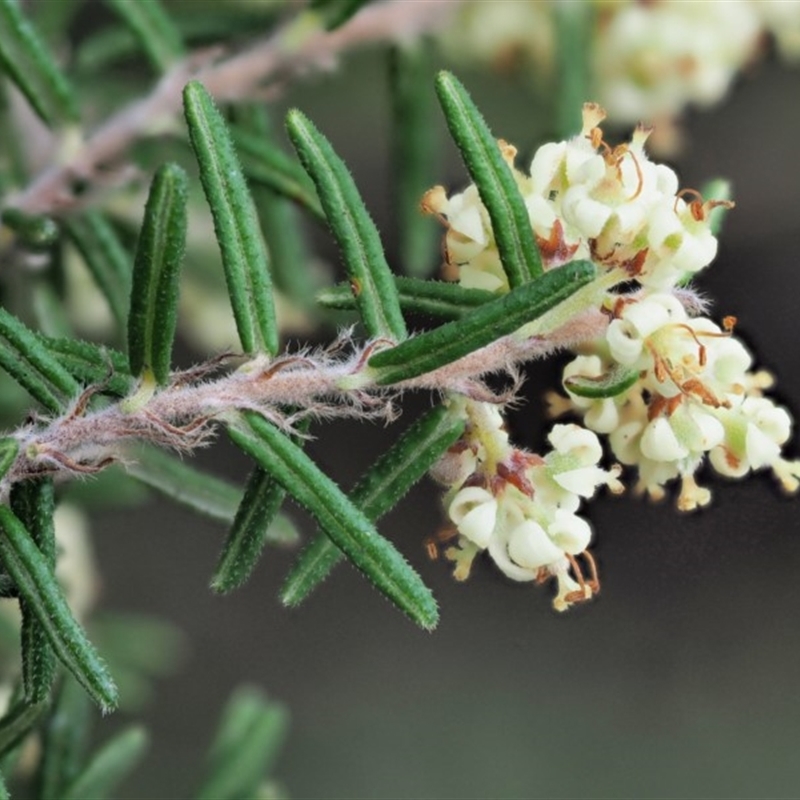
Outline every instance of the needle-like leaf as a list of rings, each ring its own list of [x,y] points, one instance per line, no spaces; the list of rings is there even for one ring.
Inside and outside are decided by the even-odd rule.
[[[3,717],[0,721],[0,756],[5,755],[26,736],[47,707],[47,702],[31,703],[20,699]]]
[[[43,726],[43,736],[42,757],[39,764],[37,778],[39,800],[61,800],[65,787],[70,784],[81,770],[90,728],[92,709],[89,699],[78,683],[70,675],[65,675],[61,683],[54,703]]]
[[[563,382],[565,388],[575,395],[592,399],[599,399],[613,397],[621,394],[631,387],[639,378],[639,370],[621,365],[617,365],[604,374],[596,377],[590,377],[579,375],[573,375],[567,378]]]
[[[441,72],[437,78],[436,89],[451,134],[460,151],[465,164],[478,189],[480,197],[488,212],[501,261],[511,288],[521,285],[543,274],[541,258],[525,204],[510,167],[504,160],[497,142],[463,85],[449,72]]]
[[[387,452],[381,456],[349,495],[350,499],[373,523],[393,508],[412,486],[420,480],[447,449],[458,440],[464,429],[463,420],[451,415],[445,406],[437,406],[410,426]],[[281,595],[282,602],[289,607],[299,605],[324,578],[342,557],[341,550],[326,536],[320,533],[301,554],[284,584]]]
[[[248,478],[243,497],[238,509],[213,576],[211,586],[214,591],[227,593],[243,584],[255,568],[267,539],[270,527],[284,500],[287,491],[267,472],[257,466]]]
[[[173,455],[156,448],[143,446],[131,452],[132,460],[127,466],[127,471],[139,480],[177,502],[209,517],[229,523],[233,520],[242,497],[241,490],[229,482],[201,471]]]
[[[19,320],[4,309],[0,308],[0,365],[25,389],[50,412],[58,413],[69,400],[79,392],[79,384],[33,332]]]
[[[258,688],[242,687],[234,693],[223,712],[218,731],[209,753],[208,775],[196,795],[197,800],[234,800],[238,798],[255,796],[258,786],[268,775],[285,738],[288,722],[288,713],[283,705],[269,700]]]
[[[64,368],[81,384],[89,385],[93,384],[102,386],[102,392],[124,397],[129,393],[135,382],[130,373],[127,356],[119,351],[111,348],[76,339],[50,337],[39,335],[39,339]]]
[[[243,500],[242,490],[231,483],[202,471],[184,462],[175,456],[153,447],[141,447],[131,452],[132,458],[126,470],[138,480],[180,504],[204,515],[231,525]],[[266,542],[281,545],[292,544],[298,540],[299,534],[293,524],[285,515],[276,514],[266,530],[261,532]]]
[[[78,121],[78,107],[71,87],[30,23],[23,14],[19,3],[14,0],[0,0],[0,65],[26,97],[36,112],[46,124],[53,127]]]
[[[420,278],[429,276],[437,264],[437,249],[435,245],[437,226],[432,217],[422,214],[419,204],[424,192],[433,185],[438,150],[437,129],[434,123],[435,97],[431,87],[430,57],[425,43],[416,42],[409,45],[398,45],[390,51],[389,73],[392,107],[392,157],[395,188],[395,206],[400,237],[400,257],[404,272]]]
[[[19,589],[20,595],[28,604],[46,633],[56,655],[105,712],[116,706],[117,695],[115,686],[103,663],[74,617],[45,557],[36,545],[25,527],[8,506],[0,506],[0,558]]]
[[[63,800],[105,800],[117,784],[121,782],[142,759],[149,744],[148,734],[141,726],[133,725],[120,732],[96,752],[86,766],[66,788],[61,796]]]
[[[303,165],[313,179],[329,225],[341,251],[360,315],[369,336],[402,341],[407,334],[391,272],[387,263],[379,234],[347,168],[326,139],[306,116],[297,110],[291,110],[287,117],[287,131]]]
[[[448,364],[514,331],[553,308],[596,277],[596,267],[590,261],[576,261],[546,273],[535,281],[521,285],[504,296],[483,305],[461,319],[443,325],[376,354],[367,362],[379,384],[389,384],[411,379]]]
[[[49,570],[51,579],[55,581],[56,545],[53,517],[55,508],[53,483],[50,478],[19,483],[14,486],[10,496],[11,508],[28,531],[34,544],[38,547]],[[48,700],[55,675],[56,659],[46,631],[41,625],[35,612],[25,598],[20,598],[22,671],[24,695],[27,702],[36,703]]]
[[[257,214],[238,161],[228,127],[207,91],[198,81],[191,81],[184,89],[184,109],[191,142],[200,170],[200,177],[211,211],[224,266],[227,286],[242,347],[248,353],[266,352],[276,354],[278,346],[278,334],[272,293],[268,252],[259,228]]]
[[[164,385],[169,381],[173,341],[177,324],[179,280],[185,245],[187,218],[187,178],[183,169],[174,164],[165,164],[155,174],[147,201],[134,264],[128,323],[128,349],[131,371],[137,377],[146,372],[152,372],[158,384]]]
[[[16,459],[19,452],[19,441],[11,436],[0,439],[0,481],[4,477],[7,472]]]
[[[164,72],[178,59],[184,55],[184,49],[180,33],[158,0],[137,0],[133,3],[128,0],[107,0],[132,31],[152,63],[159,71]]]
[[[431,315],[446,320],[458,319],[497,297],[494,293],[480,289],[465,288],[456,283],[396,276],[394,279],[397,290],[401,308],[405,312],[413,312]],[[344,310],[356,309],[356,302],[349,287],[345,283],[319,290],[316,297],[318,304],[325,308]]]
[[[63,222],[69,238],[78,250],[98,287],[104,295],[121,330],[126,331],[131,288],[131,260],[113,227],[102,213],[95,210],[88,210],[82,214],[69,217]]]
[[[314,185],[300,164],[281,150],[270,140],[246,130],[240,125],[231,125],[231,132],[238,151],[241,157],[244,173],[250,181],[267,187],[276,193],[296,202],[321,221],[325,221],[326,217],[319,200]]]
[[[246,412],[237,426],[228,428],[234,442],[266,470],[302,505],[316,517],[322,529],[366,577],[393,603],[424,629],[432,629],[438,621],[436,604],[430,591],[411,567],[390,542],[380,536],[368,519],[298,446],[276,428],[252,412]]]

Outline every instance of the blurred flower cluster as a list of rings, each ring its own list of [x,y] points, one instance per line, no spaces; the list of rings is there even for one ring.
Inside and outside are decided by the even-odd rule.
[[[655,0],[646,3],[633,0],[588,0],[585,10],[592,14],[590,67],[593,80],[592,92],[619,124],[634,123],[640,119],[658,120],[664,146],[669,147],[668,136],[673,130],[667,121],[678,115],[687,104],[705,107],[720,102],[738,73],[761,54],[765,40],[772,39],[780,56],[793,62],[800,58],[800,3],[796,0],[728,0],[719,3],[706,0]],[[548,0],[495,0],[491,3],[476,1],[466,3],[459,17],[444,37],[444,44],[454,57],[474,59],[505,69],[513,67],[553,73],[557,48],[557,13],[575,13],[575,5]]]

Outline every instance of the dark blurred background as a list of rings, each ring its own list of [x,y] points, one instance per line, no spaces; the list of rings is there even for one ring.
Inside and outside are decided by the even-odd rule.
[[[342,565],[302,609],[282,610],[276,596],[294,554],[271,551],[248,586],[227,598],[214,597],[207,586],[224,534],[223,529],[167,502],[97,517],[93,524],[107,607],[162,615],[185,631],[191,646],[181,671],[161,684],[147,716],[156,743],[146,764],[120,797],[179,797],[194,780],[221,707],[234,686],[255,681],[292,710],[291,732],[275,773],[295,798],[794,797],[800,794],[800,697],[795,689],[800,665],[800,500],[785,499],[766,475],[733,484],[706,477],[715,487],[714,506],[692,516],[630,497],[598,499],[586,512],[595,528],[603,588],[597,600],[560,616],[551,609],[549,590],[514,584],[482,560],[464,586],[453,581],[447,563],[428,561],[421,541],[443,521],[438,490],[421,484],[380,526],[420,571],[440,601],[442,621],[435,634],[422,633],[387,603],[351,568]],[[675,162],[684,186],[698,187],[714,176],[730,178],[738,207],[727,218],[718,259],[697,283],[713,297],[715,316],[737,315],[740,334],[778,378],[778,393],[791,409],[800,409],[800,355],[798,351],[800,160],[800,72],[767,58],[740,78],[722,107],[686,116],[687,148]],[[389,186],[388,104],[383,53],[364,53],[345,59],[337,73],[302,81],[280,103],[304,108],[349,163],[392,252],[395,211]],[[527,82],[458,69],[496,134],[517,143],[527,162],[542,128]],[[346,489],[391,441],[396,428],[338,423],[325,426],[308,450]],[[529,370],[525,403],[512,417],[514,436],[534,450],[545,432],[540,392],[556,383],[557,365],[548,363]],[[223,440],[200,461],[244,481],[247,461]],[[445,143],[437,180],[456,190],[466,182],[453,145]],[[407,397],[400,425],[408,424],[431,399]],[[336,264],[336,256],[323,235],[315,234],[315,248]],[[309,536],[314,527],[297,508],[291,511]],[[789,452],[800,453],[796,435]]]

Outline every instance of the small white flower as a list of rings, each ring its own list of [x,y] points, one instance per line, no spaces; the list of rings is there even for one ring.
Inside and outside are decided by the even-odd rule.
[[[479,487],[467,487],[458,491],[449,505],[448,513],[451,520],[458,528],[459,533],[482,548],[487,546],[494,530],[497,518],[498,504],[494,496],[486,490]]]
[[[526,520],[510,533],[507,546],[509,555],[513,562],[519,566],[533,571],[563,559],[564,551],[555,544],[545,530],[533,520]]]

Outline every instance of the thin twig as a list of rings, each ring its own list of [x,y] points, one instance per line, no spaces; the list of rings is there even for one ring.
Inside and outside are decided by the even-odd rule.
[[[377,386],[363,354],[371,345],[354,347],[348,355],[341,352],[341,348],[279,356],[272,360],[261,356],[216,379],[203,381],[209,372],[200,370],[198,383],[187,382],[185,371],[175,373],[172,383],[148,399],[137,401],[137,394],[99,410],[86,412],[80,397],[65,414],[47,424],[28,423],[12,434],[20,443],[19,455],[0,483],[0,501],[15,483],[43,473],[74,477],[101,470],[124,457],[124,445],[133,439],[187,453],[212,441],[217,421],[228,421],[241,410],[256,411],[275,424],[290,430],[293,421],[285,413],[287,406],[316,417],[393,418],[393,400],[408,389],[464,394],[480,401],[507,402],[510,398],[492,394],[480,379],[490,373],[505,372],[514,375],[514,366],[574,344],[581,339],[601,335],[608,319],[602,314],[589,312],[550,335],[521,340],[509,335],[452,363],[411,380],[388,386]]]
[[[306,33],[298,27],[298,18],[286,23],[270,36],[242,52],[219,60],[219,50],[205,50],[191,55],[169,71],[146,96],[133,102],[116,113],[98,128],[65,162],[54,164],[37,176],[29,186],[14,196],[7,198],[6,205],[31,214],[56,213],[76,202],[72,186],[76,179],[89,182],[102,171],[118,163],[134,141],[168,128],[181,106],[181,91],[191,78],[200,80],[219,103],[238,101],[264,92],[266,86],[276,89],[292,76],[313,69],[328,68],[343,53],[363,44],[410,39],[441,26],[458,5],[460,0],[387,0],[367,7],[338,29],[331,32],[316,29]]]

